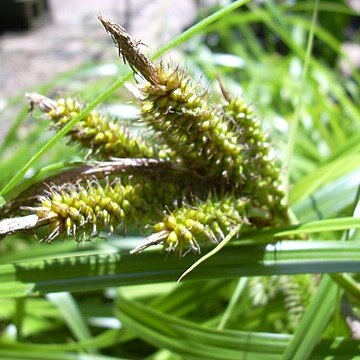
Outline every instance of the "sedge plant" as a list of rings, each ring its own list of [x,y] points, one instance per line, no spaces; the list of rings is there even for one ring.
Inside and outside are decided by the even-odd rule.
[[[93,110],[74,126],[67,134],[69,142],[87,150],[87,158],[110,162],[122,159],[142,159],[145,164],[153,160],[159,164],[158,171],[155,166],[150,173],[143,169],[134,169],[130,166],[120,172],[114,170],[106,175],[99,173],[85,179],[80,172],[56,184],[48,182],[46,190],[32,195],[38,200],[30,206],[18,204],[19,211],[29,211],[38,217],[38,225],[48,225],[46,241],[51,241],[57,238],[71,237],[78,241],[88,240],[98,235],[99,231],[121,229],[125,234],[128,227],[137,227],[148,232],[148,237],[138,249],[142,249],[155,244],[162,244],[165,250],[183,255],[191,251],[199,253],[202,247],[221,242],[235,226],[242,225],[241,229],[246,229],[289,224],[288,212],[280,177],[279,165],[272,155],[270,141],[251,107],[240,98],[232,97],[222,86],[223,98],[219,100],[183,67],[169,64],[162,60],[153,63],[142,51],[139,42],[135,40],[119,25],[100,16],[99,20],[112,38],[123,60],[128,63],[138,77],[138,94],[135,100],[139,106],[139,121],[146,130],[134,135],[129,128],[97,110]],[[69,98],[50,99],[35,93],[27,94],[32,109],[39,109],[55,131],[62,129],[81,113],[84,106],[79,99]]]

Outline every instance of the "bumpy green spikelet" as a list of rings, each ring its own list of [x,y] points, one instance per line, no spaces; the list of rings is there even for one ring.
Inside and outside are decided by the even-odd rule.
[[[99,19],[105,28],[111,35],[116,45],[119,49],[119,53],[129,65],[147,81],[139,87],[145,97],[142,101],[142,113],[145,123],[151,127],[159,134],[159,138],[167,144],[182,160],[185,165],[211,176],[221,175],[235,183],[240,179],[242,172],[242,147],[235,133],[229,129],[227,123],[220,115],[217,108],[210,105],[207,92],[198,84],[194,82],[184,69],[177,68],[173,69],[161,64],[154,65],[142,52],[139,48],[139,43],[132,39],[128,33],[119,25],[100,16]]]
[[[125,226],[134,223],[138,226],[153,219],[157,209],[165,205],[171,205],[180,190],[170,183],[160,184],[154,177],[148,176],[145,178],[141,178],[116,179],[111,184],[108,180],[104,185],[96,180],[89,181],[84,185],[80,183],[76,184],[67,184],[61,187],[51,187],[47,195],[39,197],[39,205],[30,209],[39,216],[39,220],[50,219],[50,234],[46,241],[50,241],[59,236],[72,236],[78,241],[87,240],[97,235],[99,230],[110,229],[110,231],[119,226]]]
[[[293,332],[297,327],[317,287],[318,283],[318,278],[312,274],[299,274],[301,275],[283,276],[278,276],[278,285],[279,291],[283,292],[286,307],[288,311],[288,330]]]
[[[190,181],[170,176],[170,181],[155,182],[123,182],[119,180],[103,186],[96,181],[87,185],[66,185],[58,189],[52,188],[49,195],[41,198],[41,204],[32,210],[42,219],[50,221],[52,229],[49,240],[64,233],[80,240],[93,236],[99,228],[112,227],[134,220],[137,215],[153,222],[158,221],[157,210],[166,207],[169,213],[153,227],[154,233],[148,237],[146,242],[132,252],[140,251],[150,245],[162,243],[166,250],[185,254],[189,251],[200,252],[200,244],[219,241],[238,224],[249,225],[257,227],[287,223],[288,219],[279,172],[270,155],[268,140],[249,107],[241,100],[233,100],[224,92],[227,103],[222,106],[211,106],[207,92],[182,69],[153,63],[139,49],[140,42],[134,41],[120,25],[99,17],[105,28],[111,35],[123,59],[146,81],[138,86],[144,96],[140,99],[142,120],[157,133],[159,141],[174,152],[172,157],[193,174],[205,180],[200,187],[184,189]],[[92,112],[70,131],[71,139],[80,143],[102,158],[115,157],[163,157],[157,149],[148,145],[141,139],[131,137],[126,129],[107,119],[97,112]],[[35,101],[31,99],[31,104],[37,104],[53,121],[54,127],[63,127],[81,111],[82,107],[77,101],[70,99]],[[201,202],[206,194],[210,194],[207,200]],[[219,197],[211,196],[215,192]],[[186,200],[189,205],[182,205]]]
[[[166,159],[170,153],[165,149],[158,148],[149,144],[139,136],[135,137],[131,135],[128,128],[122,125],[97,111],[93,111],[79,122],[70,130],[69,135],[72,142],[80,144],[82,148],[89,149],[90,154],[100,159],[108,159],[112,157],[124,158],[128,157],[135,158],[149,158],[154,157]],[[47,117],[52,120],[52,126],[57,129],[61,128],[79,114],[84,107],[79,101],[71,98],[62,98],[55,101],[46,98],[36,94],[31,94],[27,96],[31,99],[35,99],[32,104],[37,104],[41,110],[45,112]]]
[[[237,199],[229,195],[220,199],[212,197],[204,202],[199,202],[191,206],[184,206],[165,216],[163,220],[152,227],[155,233],[148,238],[150,242],[154,239],[159,239],[166,251],[174,251],[184,256],[189,251],[200,252],[200,245],[220,242],[234,226],[240,224],[249,225],[246,217],[248,201],[245,199]]]
[[[183,160],[186,164],[200,171],[206,169],[208,174],[221,175],[230,180],[238,182],[243,170],[243,146],[238,142],[238,138],[220,115],[217,109],[210,107],[208,93],[198,85],[194,83],[190,77],[184,70],[168,68],[160,64],[156,68],[158,80],[157,84],[146,83],[140,86],[145,98],[142,103],[142,115],[146,123],[159,133],[166,142]]]
[[[278,223],[284,223],[288,222],[287,209],[285,205],[285,193],[281,183],[279,168],[270,153],[271,148],[268,137],[263,130],[260,122],[254,114],[252,108],[245,103],[240,97],[236,99],[230,99],[223,107],[225,117],[233,130],[238,132],[241,143],[244,144],[244,163],[243,167],[244,173],[244,180],[241,189],[241,193],[249,197],[254,205],[266,209],[272,213]]]

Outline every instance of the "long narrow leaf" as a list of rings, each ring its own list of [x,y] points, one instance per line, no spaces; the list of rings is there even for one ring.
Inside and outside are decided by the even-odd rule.
[[[125,253],[112,253],[102,250],[98,250],[89,255],[82,256],[80,252],[75,255],[66,254],[50,260],[19,261],[11,264],[0,265],[0,297],[15,297],[63,291],[81,291],[128,285],[176,281],[180,274],[195,261],[196,256],[188,256],[184,259],[170,258],[164,259],[162,252],[150,251],[136,256]],[[329,241],[282,241],[284,242],[266,246],[245,246],[241,244],[230,245],[204,263],[190,274],[188,279],[208,279],[263,275],[340,272],[359,272],[360,266],[360,244],[356,242],[348,243]]]
[[[315,294],[295,332],[293,338],[290,342],[284,353],[283,360],[301,360],[308,359],[316,344],[319,340],[334,310],[338,287],[329,276],[325,276],[321,281],[320,285]]]
[[[131,299],[120,296],[117,302],[118,315],[124,325],[146,341],[160,348],[166,348],[184,356],[200,359],[227,359],[232,360],[244,358],[249,359],[280,359],[281,355],[292,340],[292,336],[283,334],[249,332],[235,330],[215,330],[203,327],[195,323],[162,313]],[[339,338],[320,342],[313,353],[314,358],[325,358],[331,355],[337,359],[346,359],[347,354],[358,351],[360,342]],[[342,353],[346,348],[347,352]]]

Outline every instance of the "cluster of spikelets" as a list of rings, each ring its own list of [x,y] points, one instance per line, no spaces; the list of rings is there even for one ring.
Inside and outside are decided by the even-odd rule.
[[[30,209],[35,212],[42,219],[47,217],[50,221],[50,232],[47,238],[47,242],[61,235],[70,236],[79,242],[98,235],[99,230],[107,228],[112,232],[121,225],[125,233],[127,225],[139,221],[144,224],[153,218],[152,214],[161,206],[175,198],[181,192],[180,188],[163,178],[164,186],[156,186],[159,181],[159,174],[147,174],[146,178],[142,175],[137,175],[130,175],[123,178],[116,178],[110,182],[108,178],[102,183],[96,179],[79,182],[75,184],[67,183],[62,186],[53,186],[43,195],[39,196],[40,205]]]
[[[155,69],[159,81],[155,84],[147,83],[140,87],[144,97],[142,101],[141,111],[143,115],[143,121],[162,137],[171,148],[177,153],[184,163],[199,172],[205,172],[210,176],[216,177],[220,176],[225,180],[231,181],[235,184],[240,182],[243,171],[243,147],[236,132],[229,128],[228,122],[219,108],[210,105],[210,100],[208,94],[196,84],[184,70],[178,68],[172,69],[160,64]]]
[[[127,225],[152,225],[152,230],[143,248],[155,244],[162,244],[166,250],[184,254],[191,250],[199,253],[200,245],[220,242],[235,226],[256,227],[289,223],[277,165],[270,155],[269,141],[250,107],[240,99],[233,99],[224,91],[224,100],[216,104],[208,92],[183,69],[158,63],[154,65],[140,50],[138,44],[118,25],[100,17],[105,28],[111,35],[122,57],[144,80],[137,85],[142,95],[139,99],[140,121],[146,125],[152,136],[133,136],[127,127],[97,111],[93,111],[76,124],[68,134],[70,141],[89,151],[89,156],[101,160],[110,160],[114,158],[148,158],[171,164],[168,169],[149,174],[138,171],[132,171],[114,174],[105,180],[70,181],[58,186],[50,186],[47,193],[39,195],[37,204],[30,209],[42,219],[47,219],[49,224],[49,240],[62,236],[70,236],[80,241],[92,238],[101,230],[120,228],[126,230]],[[51,100],[40,95],[30,94],[30,102],[41,109],[54,128],[59,129],[80,113],[83,107],[78,100],[70,99]]]

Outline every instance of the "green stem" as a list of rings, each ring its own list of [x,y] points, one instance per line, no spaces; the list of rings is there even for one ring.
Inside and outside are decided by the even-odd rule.
[[[217,328],[218,330],[222,330],[224,329],[232,314],[241,296],[248,281],[248,278],[244,277],[241,277],[237,282],[237,284],[234,292],[232,295],[228,305],[226,308],[220,321]]]

